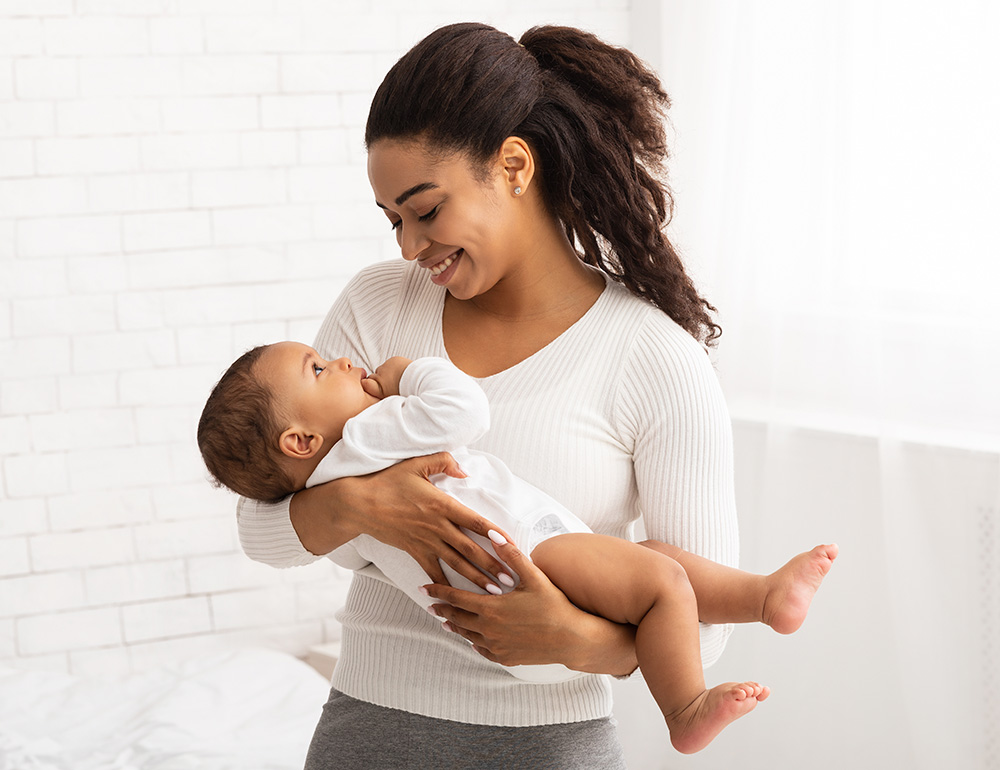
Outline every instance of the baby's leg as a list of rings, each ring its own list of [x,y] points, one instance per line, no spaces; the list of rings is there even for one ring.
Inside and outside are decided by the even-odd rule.
[[[730,568],[662,542],[649,540],[640,544],[674,559],[684,567],[696,595],[700,621],[708,623],[764,622],[782,635],[797,631],[805,619],[813,597],[831,568],[839,550],[835,544],[818,546],[795,557],[774,573],[764,576]]]
[[[658,552],[621,539],[595,534],[565,534],[545,540],[530,553],[533,561],[577,606],[615,622],[636,625],[636,654],[644,677],[667,722],[673,747],[686,754],[704,748],[727,724],[752,710],[770,691],[755,683],[730,683],[706,691],[701,661],[697,601],[683,568],[676,561]]]

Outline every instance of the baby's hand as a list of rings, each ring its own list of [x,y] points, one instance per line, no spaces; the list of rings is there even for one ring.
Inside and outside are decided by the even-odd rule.
[[[401,377],[406,368],[412,361],[402,357],[392,357],[378,367],[370,376],[361,382],[365,391],[371,395],[381,398],[393,395],[399,395],[399,385]]]

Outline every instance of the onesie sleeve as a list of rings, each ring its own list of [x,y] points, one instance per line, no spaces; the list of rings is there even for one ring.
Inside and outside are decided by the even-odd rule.
[[[398,299],[400,282],[399,262],[395,261],[371,266],[355,276],[334,303],[320,328],[314,347],[325,359],[346,356],[369,369],[384,360],[384,325]],[[244,551],[251,559],[281,568],[305,565],[322,557],[307,550],[301,543],[289,517],[291,496],[274,504],[240,498],[237,507],[237,520],[240,541]],[[354,570],[368,562],[349,553],[352,546],[348,544],[334,551],[338,564]]]
[[[341,440],[332,447],[309,479],[308,486],[347,476],[358,476],[376,472],[406,459],[455,449],[473,443],[489,430],[489,405],[485,394],[475,381],[444,359],[427,357],[415,360],[406,368],[400,381],[400,395],[387,397],[347,422]]]
[[[738,532],[735,499],[732,430],[731,421],[720,385],[707,353],[693,338],[662,313],[654,311],[634,337],[616,403],[617,422],[633,447],[634,471],[644,527],[649,538],[666,542],[724,565],[738,566]],[[732,625],[701,625],[702,654],[704,665],[710,665],[721,656]]]

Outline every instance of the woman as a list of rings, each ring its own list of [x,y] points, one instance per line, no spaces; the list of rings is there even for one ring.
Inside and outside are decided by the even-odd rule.
[[[672,201],[658,177],[666,152],[661,113],[669,103],[656,78],[636,57],[575,28],[537,27],[517,41],[483,24],[459,24],[439,29],[420,42],[393,67],[374,96],[366,130],[371,189],[395,232],[404,260],[362,270],[332,307],[315,344],[321,356],[344,355],[369,367],[390,356],[444,356],[480,381],[490,400],[494,425],[477,448],[499,455],[515,472],[554,496],[596,531],[625,538],[640,515],[648,535],[735,567],[737,547],[729,417],[704,347],[720,333],[663,231]],[[602,674],[627,675],[635,669],[633,631],[578,610],[512,546],[500,554],[522,578],[520,589],[505,597],[484,597],[438,584],[431,588],[444,628],[368,567],[356,573],[341,620],[344,628],[342,655],[306,768],[509,767],[624,768],[611,717],[610,685]],[[364,533],[410,552],[436,583],[445,583],[438,558],[480,584],[500,566],[459,529],[485,534],[490,523],[435,490],[425,477],[453,469],[444,455],[411,460],[369,477],[340,480],[297,494],[285,505],[240,504],[240,537],[249,556],[280,567],[307,563]],[[524,684],[494,664],[560,663],[586,674],[559,684]],[[730,628],[702,628],[703,657],[708,664],[720,655]]]

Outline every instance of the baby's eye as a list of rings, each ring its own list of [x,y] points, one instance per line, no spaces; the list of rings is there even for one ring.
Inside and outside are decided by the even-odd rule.
[[[323,367],[320,366],[316,364],[313,364],[313,370],[315,375],[318,376],[323,371]]]

